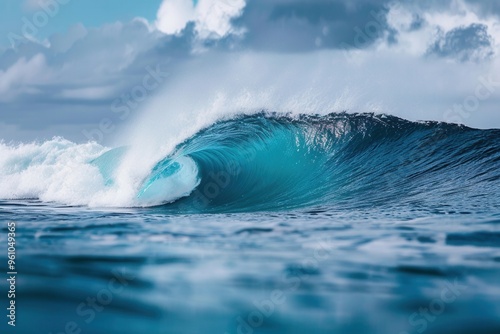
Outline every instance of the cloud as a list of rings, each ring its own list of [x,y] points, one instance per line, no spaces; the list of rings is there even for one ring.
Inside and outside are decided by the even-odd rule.
[[[189,22],[194,20],[195,15],[194,10],[194,4],[192,1],[180,0],[166,0],[162,2],[162,3],[158,11],[157,16],[156,25],[158,29],[166,34],[177,34],[183,30]]]
[[[225,37],[230,34],[237,34],[243,32],[239,29],[235,29],[232,24],[232,20],[240,16],[245,5],[245,0],[199,0],[196,4],[188,0],[164,0],[161,5],[157,14],[156,27],[165,34],[177,34],[184,30],[190,22],[194,23],[195,30],[199,38],[204,39],[219,39]]]
[[[133,20],[132,22],[108,24],[98,28],[86,28],[80,25],[74,26],[65,33],[51,36],[46,45],[28,41],[14,49],[8,49],[0,55],[0,107],[3,125],[11,129],[11,125],[19,127],[20,133],[26,133],[26,128],[45,134],[49,128],[60,130],[65,128],[54,124],[66,124],[68,131],[52,134],[66,136],[75,140],[83,140],[81,131],[75,133],[74,128],[87,128],[105,118],[117,119],[119,117],[111,111],[112,102],[123,94],[129,94],[132,87],[140,85],[149,67],[155,68],[157,64],[165,64],[168,59],[184,59],[189,56],[191,50],[183,45],[190,39],[178,37],[169,37],[152,30],[140,20]]]
[[[40,92],[40,88],[45,82],[50,81],[51,76],[51,72],[46,63],[46,58],[42,54],[38,54],[29,59],[23,57],[19,59],[5,71],[0,71],[0,101],[9,101],[14,100],[20,95],[27,94],[31,95]]]
[[[73,46],[75,42],[85,37],[88,33],[87,29],[81,24],[77,24],[69,28],[68,33],[62,34],[55,34],[51,36],[49,40],[50,46],[55,52],[59,52],[63,53],[69,50]]]
[[[500,36],[500,12],[496,6],[473,0],[424,0],[415,2],[382,0],[200,0],[195,3],[188,0],[163,0],[154,23],[139,17],[129,22],[116,22],[93,28],[76,24],[67,31],[55,34],[42,41],[26,40],[15,48],[0,49],[0,109],[2,113],[2,126],[11,136],[17,127],[19,135],[62,135],[77,141],[85,140],[81,130],[96,127],[103,118],[123,122],[112,109],[114,102],[126,103],[134,88],[140,87],[149,70],[160,64],[162,70],[171,74],[166,81],[166,85],[173,85],[189,76],[189,87],[199,81],[215,82],[221,76],[239,76],[244,66],[251,66],[251,74],[240,79],[263,78],[255,85],[269,91],[292,80],[303,81],[302,90],[320,89],[316,82],[323,82],[334,105],[343,107],[348,99],[351,111],[369,111],[386,112],[414,119],[420,118],[446,120],[443,116],[448,107],[461,102],[474,91],[479,76],[500,72],[498,57]],[[492,98],[482,102],[479,112],[462,121],[475,126],[500,126],[500,121],[494,112],[499,99],[496,90]],[[218,58],[231,62],[234,54],[252,57],[238,67],[223,66]],[[218,70],[204,76],[203,68],[196,70],[191,66],[198,63]],[[133,108],[133,112],[142,112],[145,102]],[[269,76],[256,75],[263,71],[269,71]],[[335,86],[327,85],[331,81],[337,82]],[[154,94],[164,94],[159,88]],[[318,106],[313,100],[308,106]]]
[[[202,39],[209,38],[221,38],[226,36],[229,34],[237,34],[242,32],[241,30],[237,29],[232,26],[232,20],[240,16],[246,4],[244,0],[199,0],[196,9],[196,30]]]
[[[286,0],[273,1],[255,0],[249,2],[241,18],[236,22],[247,29],[246,42],[253,48],[271,51],[288,52],[312,51],[321,48],[337,49],[358,47],[362,48],[370,46],[379,39],[384,37],[389,27],[386,22],[387,1],[355,0],[351,1],[329,0],[312,0],[308,1]]]
[[[431,55],[464,62],[469,61],[488,60],[498,49],[496,41],[500,35],[499,19],[492,16],[483,16],[478,6],[465,1],[450,0],[439,2],[435,1],[407,2],[395,2],[390,4],[387,19],[389,26],[394,32],[395,43],[391,45],[381,45],[381,48],[392,49],[401,53],[407,53],[423,57]]]
[[[460,27],[453,29],[442,36],[429,48],[428,53],[443,57],[454,58],[463,61],[470,61],[468,60],[478,61],[490,58],[493,54],[491,37],[488,33],[487,26],[480,24],[472,24],[466,27]]]
[[[474,6],[475,11],[479,14],[484,17],[488,17],[495,16],[500,17],[500,2],[496,1],[473,0],[472,0],[466,0],[467,3],[473,6]]]

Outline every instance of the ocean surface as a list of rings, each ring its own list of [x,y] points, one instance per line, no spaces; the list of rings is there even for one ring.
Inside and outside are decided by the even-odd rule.
[[[245,333],[267,333],[500,334],[500,130],[480,130],[438,122],[412,122],[391,116],[367,114],[291,115],[264,112],[225,118],[181,138],[173,145],[152,149],[129,146],[104,147],[95,143],[77,144],[58,137],[43,143],[0,144],[0,241],[7,245],[8,222],[16,222],[16,327],[8,326],[5,314],[0,329],[2,333]],[[2,308],[7,315],[9,284],[1,279]],[[7,247],[3,247],[2,267],[7,278]]]

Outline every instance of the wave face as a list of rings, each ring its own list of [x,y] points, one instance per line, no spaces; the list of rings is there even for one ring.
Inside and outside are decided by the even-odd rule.
[[[497,197],[500,184],[500,130],[478,130],[456,125],[434,122],[416,123],[385,115],[359,114],[330,114],[326,116],[305,115],[297,116],[267,113],[259,113],[216,122],[178,145],[174,151],[156,164],[147,176],[132,185],[134,197],[128,206],[161,206],[165,210],[179,212],[231,212],[287,210],[304,207],[332,207],[340,210],[376,206],[434,210],[438,212],[467,211],[479,212],[499,205]],[[95,195],[114,187],[116,173],[127,148],[118,148],[102,153],[98,148],[87,146],[85,165],[77,170],[84,171],[92,167],[98,171],[101,185],[93,188]],[[37,160],[24,158],[24,170]],[[10,198],[22,197],[22,192],[10,191]],[[0,196],[5,197],[9,189],[1,189]],[[47,197],[60,202],[62,196]],[[93,197],[90,189],[84,198]],[[101,201],[98,205],[106,205],[106,201]],[[54,186],[48,182],[44,186]]]

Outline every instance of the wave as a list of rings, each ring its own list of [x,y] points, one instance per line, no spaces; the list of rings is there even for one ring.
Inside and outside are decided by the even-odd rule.
[[[174,150],[152,165],[144,175],[123,179],[119,173],[130,148],[122,147],[109,150],[94,143],[79,145],[58,138],[42,144],[26,144],[18,146],[1,145],[0,175],[1,179],[0,198],[35,198],[74,205],[156,207],[173,212],[227,212],[287,210],[304,207],[360,208],[374,206],[403,206],[435,208],[450,207],[455,210],[479,210],[483,207],[495,205],[500,179],[500,130],[477,130],[458,125],[434,122],[411,122],[393,116],[368,114],[291,115],[263,112],[253,115],[243,115],[218,121],[178,144]]]

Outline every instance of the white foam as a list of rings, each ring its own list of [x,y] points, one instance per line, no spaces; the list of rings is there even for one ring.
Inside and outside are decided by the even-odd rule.
[[[61,138],[55,138],[46,142],[15,145],[0,143],[0,199],[39,199],[45,202],[54,202],[69,205],[78,205],[94,207],[130,207],[159,205],[187,195],[198,185],[198,171],[194,161],[186,157],[177,159],[181,166],[179,171],[167,179],[160,180],[153,187],[149,193],[155,195],[146,198],[138,199],[137,193],[145,178],[150,174],[151,168],[140,169],[141,165],[149,166],[156,161],[141,164],[141,158],[133,164],[129,154],[116,171],[113,177],[114,181],[111,186],[107,186],[98,168],[90,162],[109,149],[95,143],[77,144]]]
[[[37,198],[43,201],[53,201],[73,205],[83,205],[88,204],[93,195],[104,187],[104,182],[97,168],[87,163],[92,159],[100,155],[106,148],[94,143],[76,144],[61,138],[56,138],[42,143],[32,143],[17,145],[10,145],[0,142],[0,198],[7,199],[16,199]]]

